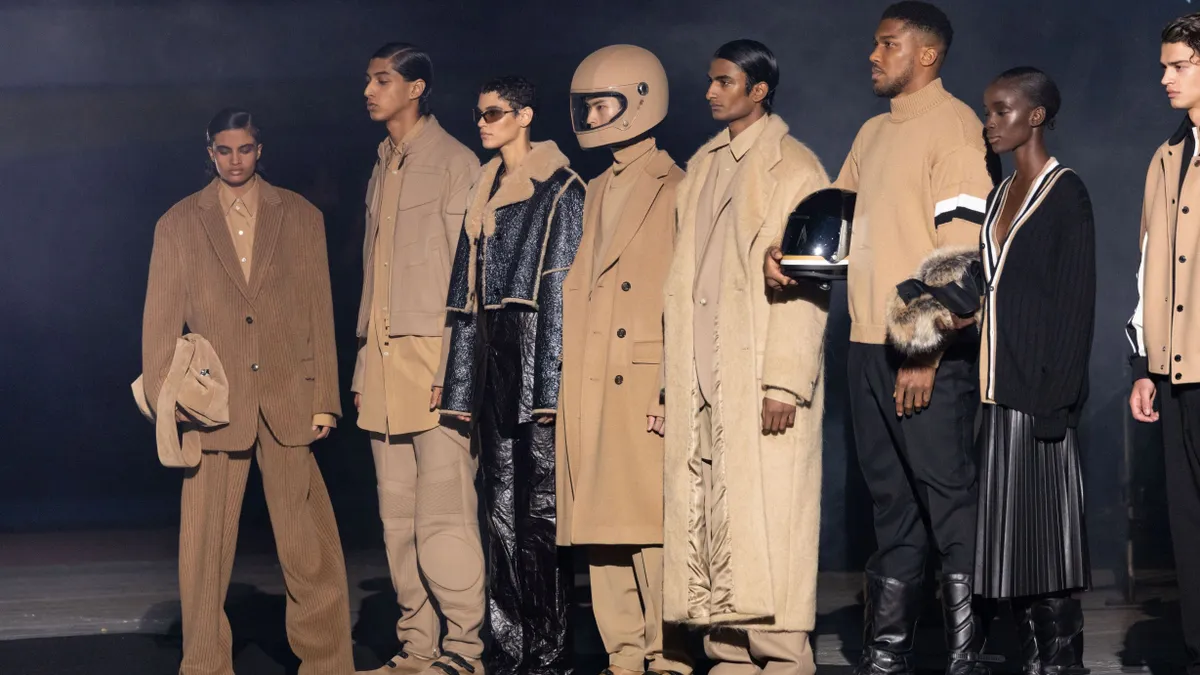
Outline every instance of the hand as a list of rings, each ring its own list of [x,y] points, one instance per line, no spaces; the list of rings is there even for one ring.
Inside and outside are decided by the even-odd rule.
[[[430,411],[434,411],[440,407],[442,399],[443,387],[433,386],[431,391],[430,406]]]
[[[665,417],[647,416],[647,434],[652,432],[660,436],[665,436]]]
[[[782,251],[778,246],[771,246],[767,250],[764,260],[763,270],[765,279],[766,286],[772,290],[780,290],[788,286],[797,285],[797,281],[783,274],[782,270],[781,261],[783,256]]]
[[[177,423],[188,423],[192,421],[188,417],[182,410],[176,409],[175,419]]]
[[[937,369],[933,366],[927,365],[910,359],[902,365],[897,374],[894,396],[896,407],[896,413],[898,417],[909,416],[928,407],[931,399]]]
[[[331,429],[330,427],[322,426],[318,426],[314,425],[312,429],[316,435],[315,440],[324,440],[330,435]]]
[[[1146,423],[1153,423],[1159,421],[1160,413],[1154,410],[1153,404],[1156,397],[1156,388],[1154,382],[1148,378],[1141,378],[1134,383],[1129,402],[1131,411],[1135,420]]]
[[[943,330],[961,330],[976,323],[975,316],[965,317],[961,317],[957,315],[951,314],[951,321],[950,325],[945,324],[940,318],[937,321],[938,326]]]
[[[796,406],[764,397],[762,411],[762,428],[764,434],[780,434],[794,426],[796,411]]]
[[[361,405],[362,397],[360,393],[355,393],[354,398],[354,405],[357,411],[361,412]]]
[[[548,415],[543,415],[537,418],[537,423],[544,426],[548,426],[554,424],[556,417],[554,414],[546,414]]]

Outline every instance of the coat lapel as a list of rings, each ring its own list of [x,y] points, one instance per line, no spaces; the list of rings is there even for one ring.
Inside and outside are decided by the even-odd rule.
[[[663,186],[663,180],[668,175],[672,161],[665,152],[656,151],[656,155],[646,167],[645,173],[653,177],[655,181],[638,181],[624,206],[620,221],[611,241],[604,252],[601,266],[589,278],[596,280],[616,262],[640,229]]]
[[[249,298],[254,299],[259,292],[271,262],[282,227],[283,213],[282,199],[276,189],[260,178],[260,201],[258,218],[256,223],[251,272],[248,286]]]
[[[583,217],[584,229],[574,262],[566,280],[566,289],[570,291],[588,289],[590,298],[596,230],[600,225],[600,210],[604,192],[612,175],[610,170],[607,170],[589,184],[586,192]]]
[[[748,152],[745,160],[747,164],[737,175],[731,185],[734,197],[735,235],[739,260],[748,254],[759,231],[766,222],[766,210],[772,202],[778,181],[773,172],[782,160],[781,143],[788,131],[787,124],[773,114],[768,120],[767,126]]]
[[[201,211],[201,219],[206,233],[220,262],[241,293],[249,299],[249,292],[245,277],[239,264],[236,251],[223,212],[221,214],[217,178],[200,194],[198,205]]]

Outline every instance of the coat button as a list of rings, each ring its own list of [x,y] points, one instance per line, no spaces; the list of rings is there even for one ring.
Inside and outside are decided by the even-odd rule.
[[[699,300],[699,304],[702,306],[706,306],[707,302],[706,299],[702,298]]]
[[[623,377],[624,376],[618,375],[614,378],[615,385],[619,385],[623,384]]]
[[[1183,305],[1178,305],[1176,308],[1177,312],[1182,312],[1184,308]]]
[[[1179,262],[1182,263],[1186,263],[1187,259],[1186,256],[1180,256],[1179,258]]]
[[[626,336],[626,330],[622,328],[619,328],[617,332],[617,337],[620,338],[625,338]]]
[[[1182,378],[1182,374],[1180,373],[1176,373],[1175,378],[1177,380],[1181,380]]]
[[[1181,208],[1181,210],[1183,214],[1188,214],[1189,212],[1189,207],[1185,206]]]
[[[256,372],[260,369],[259,364],[255,363],[251,365],[251,370],[255,372]]]
[[[247,324],[253,324],[254,322],[253,317],[249,316],[248,315],[245,319],[245,320]]]
[[[1175,362],[1181,362],[1182,360],[1182,356],[1177,354],[1174,358]]]
[[[627,281],[622,283],[621,287],[622,291],[626,291],[627,292],[631,290],[631,284]]]

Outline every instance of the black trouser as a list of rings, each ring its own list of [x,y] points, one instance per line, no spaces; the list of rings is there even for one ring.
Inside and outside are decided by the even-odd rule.
[[[473,438],[480,457],[482,488],[481,499],[486,527],[488,619],[493,642],[486,668],[489,675],[564,675],[571,671],[568,636],[567,593],[572,576],[556,544],[555,426],[520,421],[529,415],[521,401],[529,373],[529,313],[501,310],[483,312],[479,329],[480,364],[476,382],[480,385]]]
[[[917,585],[923,581],[929,542],[928,528],[941,558],[942,573],[973,574],[976,519],[976,471],[973,456],[974,418],[979,405],[977,358],[978,342],[963,339],[946,353],[938,369],[929,407],[909,417],[897,417],[893,395],[897,371],[904,358],[884,345],[851,343],[848,355],[849,395],[859,464],[874,502],[874,523],[878,549],[866,566],[870,573]]]
[[[1165,380],[1158,380],[1158,398],[1164,445],[1165,482],[1171,534],[1173,542],[1182,616],[1182,628],[1187,654],[1189,675],[1200,675],[1200,385],[1173,386]]]

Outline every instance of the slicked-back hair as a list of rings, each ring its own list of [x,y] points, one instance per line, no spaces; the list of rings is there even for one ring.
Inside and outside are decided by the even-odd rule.
[[[776,57],[770,49],[760,42],[747,39],[740,39],[726,43],[717,49],[713,58],[730,61],[746,74],[746,93],[749,94],[751,89],[760,82],[767,84],[768,92],[761,103],[768,114],[772,111],[773,101],[779,79],[779,70]]]

